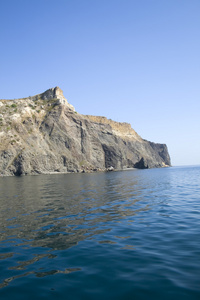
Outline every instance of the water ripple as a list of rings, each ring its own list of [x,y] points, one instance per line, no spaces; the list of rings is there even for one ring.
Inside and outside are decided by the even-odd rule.
[[[74,299],[123,299],[145,299],[148,294],[154,299],[176,299],[179,295],[183,299],[198,299],[200,295],[200,242],[199,238],[200,218],[200,168],[177,168],[92,174],[80,174],[41,176],[13,178],[0,178],[0,201],[1,205],[0,214],[0,261],[1,265],[0,284],[0,295],[4,299],[26,299],[31,297],[39,299],[45,298],[54,299],[55,295],[50,294],[54,291],[59,299],[65,299],[67,293]],[[23,294],[17,291],[23,288]]]

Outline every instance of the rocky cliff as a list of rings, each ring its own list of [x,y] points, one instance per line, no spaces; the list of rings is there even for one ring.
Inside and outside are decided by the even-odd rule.
[[[134,168],[149,168],[170,166],[170,159],[167,148],[165,144],[157,144],[144,140],[131,128],[130,124],[115,122],[104,117],[87,116],[77,113],[72,105],[67,102],[60,88],[56,87],[48,90],[41,94],[31,97],[13,100],[0,100],[0,174],[5,175],[44,174],[55,172],[87,172],[101,170],[105,170],[111,168],[117,169]]]

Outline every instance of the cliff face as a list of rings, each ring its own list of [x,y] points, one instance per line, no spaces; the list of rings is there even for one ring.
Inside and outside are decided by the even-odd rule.
[[[86,116],[77,113],[72,105],[68,103],[60,89],[56,87],[36,96],[14,100],[0,100],[0,174],[5,175],[42,174],[54,172],[83,172],[101,170],[112,167],[115,169],[121,169],[133,167],[138,168],[148,168],[170,166],[170,159],[166,145],[162,144],[157,144],[144,140],[131,128],[130,124],[115,122],[104,117]]]

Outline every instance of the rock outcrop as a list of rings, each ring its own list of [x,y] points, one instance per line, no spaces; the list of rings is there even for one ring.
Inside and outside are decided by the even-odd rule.
[[[131,128],[130,124],[115,122],[104,117],[87,116],[77,113],[72,105],[68,103],[60,88],[56,87],[48,90],[41,94],[27,98],[12,100],[0,100],[0,174],[6,175],[47,174],[55,172],[86,172],[102,170],[124,169],[129,168],[149,168],[170,166],[170,159],[166,144],[157,144],[144,140]]]

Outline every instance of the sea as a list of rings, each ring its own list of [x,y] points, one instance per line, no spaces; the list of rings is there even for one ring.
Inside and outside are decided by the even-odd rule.
[[[121,300],[154,299],[186,300],[200,299],[200,166],[189,166],[157,169],[138,170],[98,173],[47,175],[12,177],[0,177],[0,300],[9,300],[56,299],[58,300],[75,299],[96,300],[117,299]]]

